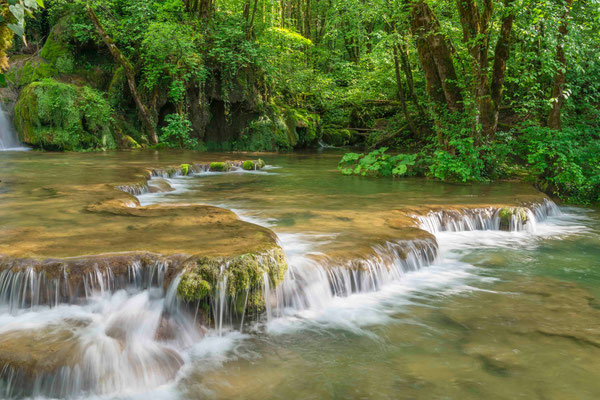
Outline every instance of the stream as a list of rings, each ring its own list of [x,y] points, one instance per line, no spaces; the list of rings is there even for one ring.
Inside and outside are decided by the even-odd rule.
[[[34,268],[23,272],[0,271],[0,398],[196,399],[442,399],[598,399],[600,391],[600,212],[584,207],[559,207],[549,200],[532,203],[525,219],[513,220],[505,231],[492,206],[537,198],[539,194],[528,185],[516,182],[464,185],[409,178],[392,180],[342,176],[335,168],[341,153],[331,150],[316,153],[260,154],[268,166],[257,171],[203,172],[182,176],[154,176],[147,185],[169,188],[170,192],[143,190],[136,194],[141,206],[170,205],[209,205],[234,211],[241,220],[273,230],[290,265],[281,286],[261,288],[267,304],[263,313],[235,314],[233,301],[218,287],[212,298],[212,325],[198,326],[198,308],[183,303],[177,295],[178,275],[167,281],[170,266],[164,263],[149,269],[134,263],[127,266],[126,282],[106,273],[90,273],[83,278],[83,294],[75,301],[61,301],[59,284],[51,287]],[[134,181],[136,168],[171,165],[199,158],[210,160],[242,159],[246,155],[181,152],[139,152],[67,154],[11,151],[0,154],[0,243],[13,243],[15,232],[25,232],[37,241],[48,241],[49,251],[61,246],[67,256],[86,255],[94,239],[85,226],[130,235],[132,221],[114,222],[108,214],[92,214],[85,205],[100,198],[106,184],[119,185]],[[389,222],[399,210],[409,212],[425,205],[433,209],[456,210],[469,206],[475,210],[450,220],[442,211],[419,215],[419,235]],[[80,229],[90,240],[55,242],[62,232]],[[1,363],[4,359],[18,359],[21,370]],[[50,352],[44,363],[30,361]],[[168,223],[159,228],[170,233]]]

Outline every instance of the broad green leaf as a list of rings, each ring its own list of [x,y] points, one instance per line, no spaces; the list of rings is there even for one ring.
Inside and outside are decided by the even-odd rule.
[[[17,20],[18,22],[22,23],[22,22],[24,18],[24,9],[23,5],[19,4],[15,4],[15,5],[8,6],[10,11]]]
[[[24,34],[24,27],[16,24],[7,24],[8,28],[16,34],[22,37]]]

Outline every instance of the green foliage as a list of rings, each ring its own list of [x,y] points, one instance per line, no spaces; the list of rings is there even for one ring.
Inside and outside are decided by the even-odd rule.
[[[110,149],[116,147],[112,132],[113,120],[112,116],[113,110],[99,92],[86,86],[80,87],[74,85],[62,83],[51,79],[46,79],[39,82],[32,83],[23,90],[15,107],[15,124],[21,140],[29,144],[49,149],[66,150]]]
[[[568,128],[558,131],[526,123],[520,130],[521,134],[518,140],[518,145],[520,152],[526,159],[527,164],[538,185],[542,190],[550,192],[560,198],[572,202],[579,203],[600,202],[600,131],[596,128],[581,126],[574,128]]]
[[[385,153],[389,148],[383,147],[367,154],[367,155],[355,153],[347,153],[343,156],[338,165],[338,169],[345,175],[378,176],[401,176],[406,175],[409,171],[409,167],[415,165],[417,154],[399,154],[393,156]]]
[[[165,117],[166,126],[161,129],[160,137],[159,139],[161,143],[170,148],[195,148],[199,145],[197,140],[191,137],[191,134],[193,130],[191,122],[185,116],[178,114],[170,114]]]

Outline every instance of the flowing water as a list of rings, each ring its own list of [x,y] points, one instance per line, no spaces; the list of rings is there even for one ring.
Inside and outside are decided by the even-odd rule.
[[[20,370],[4,366],[0,397],[91,398],[115,399],[172,398],[262,399],[266,398],[479,399],[598,399],[600,389],[600,213],[590,208],[557,208],[547,201],[530,207],[526,220],[514,218],[504,231],[492,206],[531,201],[539,196],[526,185],[510,182],[475,185],[451,185],[417,179],[391,180],[341,176],[335,168],[339,153],[261,155],[269,166],[263,170],[197,174],[183,177],[155,177],[149,184],[156,187],[168,183],[175,191],[156,193],[139,190],[141,204],[209,204],[234,210],[241,218],[274,230],[289,260],[289,270],[282,285],[275,290],[265,286],[269,306],[263,315],[232,318],[224,291],[216,293],[213,327],[198,327],[196,310],[181,303],[175,295],[178,277],[165,284],[169,266],[160,264],[146,270],[133,263],[121,282],[99,268],[85,276],[85,294],[76,300],[33,302],[28,288],[44,286],[38,272],[0,275],[0,360],[7,359],[27,344],[28,356],[19,355]],[[128,230],[129,221],[120,226],[84,211],[84,205],[99,195],[95,192],[68,193],[85,185],[122,184],[135,181],[133,170],[143,166],[165,166],[195,160],[238,159],[248,157],[240,154],[149,153],[47,154],[30,152],[0,154],[2,185],[0,189],[0,237],[8,241],[11,229],[40,226],[58,232],[91,224],[99,230]],[[435,241],[394,224],[399,211],[416,213],[424,203],[433,211],[417,215],[422,228],[435,236]],[[463,206],[474,208],[473,213],[445,214],[437,208],[455,210]],[[84,251],[81,243],[68,243],[68,254]]]
[[[28,150],[28,148],[24,147],[19,141],[10,121],[3,109],[0,106],[0,151],[19,151]]]

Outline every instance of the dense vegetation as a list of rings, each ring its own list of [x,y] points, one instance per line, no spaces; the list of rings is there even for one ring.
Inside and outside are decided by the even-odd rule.
[[[9,0],[0,10],[0,68],[5,68],[8,88],[19,95],[14,114],[21,138],[39,147],[72,150],[148,146],[193,148],[203,150],[288,150],[329,144],[334,146],[357,145],[375,152],[346,154],[339,168],[345,173],[367,175],[424,175],[443,180],[478,181],[514,177],[531,180],[544,191],[574,202],[600,201],[600,3],[596,0],[285,0],[89,0]],[[29,40],[15,40],[11,49],[12,31]]]

